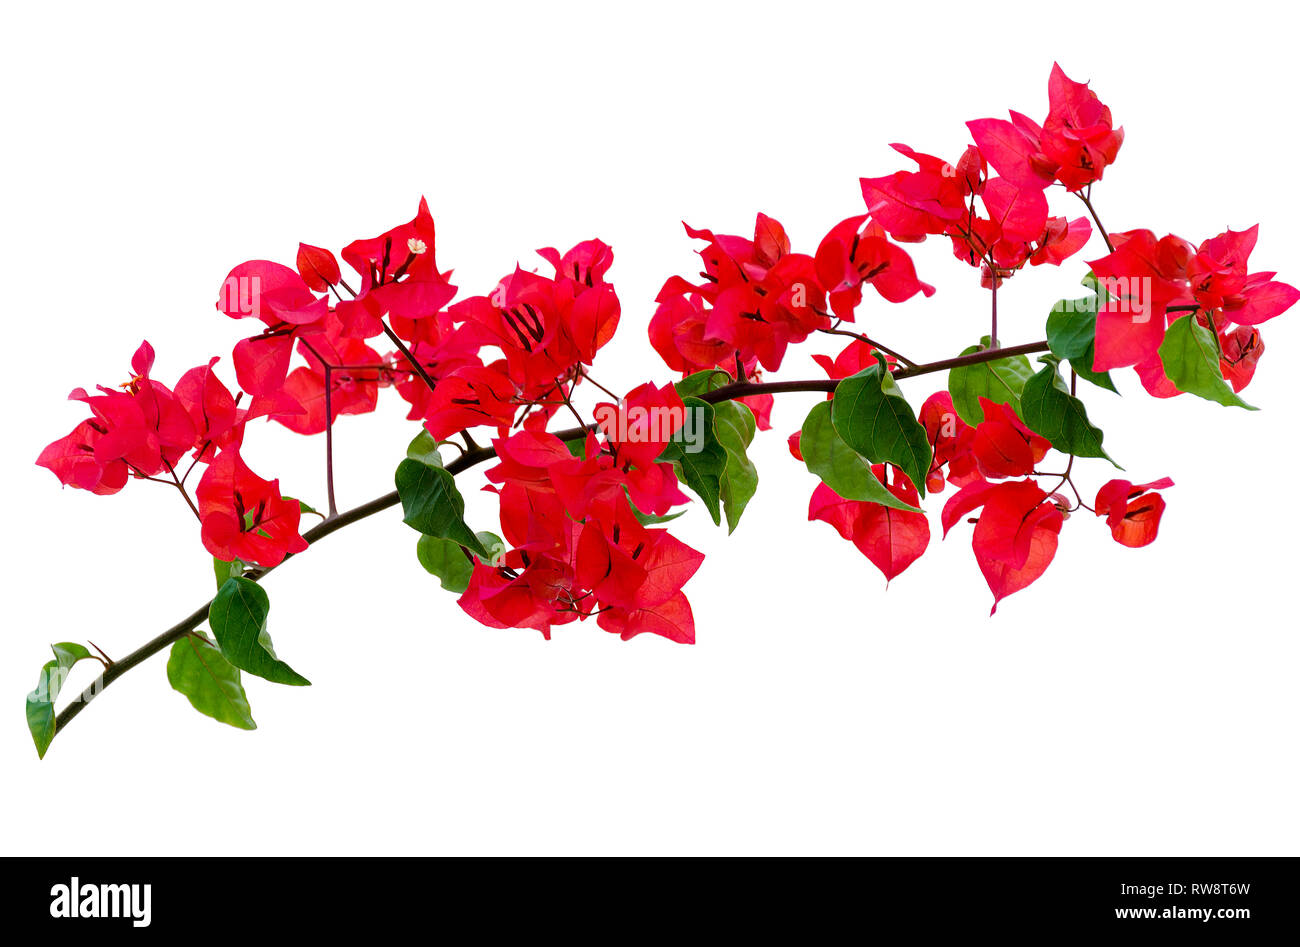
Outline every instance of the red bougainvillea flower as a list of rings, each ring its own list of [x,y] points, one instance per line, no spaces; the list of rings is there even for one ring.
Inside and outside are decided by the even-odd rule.
[[[1059,265],[1071,256],[1082,250],[1090,238],[1092,231],[1091,224],[1085,216],[1070,220],[1064,217],[1050,217],[1047,221],[1046,232],[1039,241],[1037,247],[1030,256],[1030,263],[1034,266],[1046,264]]]
[[[1158,240],[1149,229],[1113,234],[1114,252],[1089,264],[1109,297],[1098,312],[1094,368],[1101,371],[1133,364],[1148,391],[1158,397],[1169,397],[1180,393],[1165,376],[1157,353],[1170,320],[1170,306],[1202,308],[1195,316],[1202,325],[1211,325],[1207,313],[1212,312],[1223,355],[1221,367],[1225,377],[1242,387],[1249,382],[1263,346],[1257,333],[1252,335],[1249,329],[1284,312],[1300,299],[1300,290],[1273,279],[1274,272],[1248,273],[1248,260],[1257,240],[1258,226],[1239,232],[1228,230],[1196,247],[1172,234]]]
[[[1255,225],[1245,231],[1235,232],[1230,229],[1202,243],[1187,264],[1187,274],[1193,296],[1198,304],[1209,310],[1220,310],[1232,322],[1240,326],[1255,326],[1280,314],[1300,300],[1300,291],[1290,285],[1273,280],[1274,273],[1266,272],[1252,274],[1248,272],[1248,261],[1257,241],[1259,227]]]
[[[1230,330],[1219,329],[1219,338],[1221,354],[1220,368],[1223,375],[1237,393],[1244,390],[1253,378],[1257,364],[1264,351],[1264,344],[1258,328],[1239,326]]]
[[[344,334],[365,340],[383,332],[382,319],[418,320],[434,316],[454,297],[456,289],[438,269],[435,256],[436,229],[426,201],[422,196],[415,218],[376,237],[354,241],[342,250],[343,259],[360,275],[361,283],[355,299],[340,301],[334,309]]]
[[[921,291],[927,298],[935,292],[934,287],[919,281],[911,257],[900,247],[888,241],[884,228],[877,222],[868,222],[867,214],[849,218],[836,225],[822,240],[815,255],[816,277],[829,294],[829,305],[836,316],[847,321],[854,321],[854,313],[862,298],[862,285],[872,285],[888,302],[901,303]]]
[[[680,588],[698,568],[703,556],[663,530],[644,527],[627,500],[639,471],[669,478],[675,503],[687,499],[676,490],[669,464],[656,464],[648,449],[637,457],[645,467],[633,468],[627,455],[638,453],[643,442],[616,412],[606,423],[618,432],[618,460],[613,442],[601,445],[594,431],[587,436],[582,458],[575,456],[554,434],[528,429],[493,442],[501,463],[487,472],[488,480],[500,485],[502,531],[512,548],[498,565],[476,564],[471,584],[460,600],[465,612],[490,625],[536,628],[549,638],[551,626],[599,615],[598,626],[627,637],[647,631],[685,642],[694,641],[694,627]],[[644,385],[626,400],[634,405],[661,404],[666,400],[661,390]]]
[[[854,339],[833,358],[823,354],[813,354],[812,358],[827,374],[830,379],[839,380],[852,376],[878,363],[877,351],[872,345],[860,339]],[[880,353],[880,357],[884,358],[887,368],[891,371],[895,364],[895,358]]]
[[[1191,245],[1172,235],[1159,239],[1149,230],[1134,230],[1110,235],[1116,251],[1088,264],[1110,298],[1098,308],[1094,370],[1102,371],[1145,363],[1156,357],[1167,327],[1169,305],[1191,305],[1193,301],[1186,279],[1186,267],[1191,255]]]
[[[1020,265],[1025,254],[1024,245],[1041,238],[1047,229],[1049,213],[1047,200],[1042,190],[1028,187],[1020,187],[999,176],[987,182],[979,197],[989,214],[989,220],[996,226],[997,244],[1005,244],[1008,256],[1016,262],[1004,263],[995,256],[995,261],[1000,266]]]
[[[612,285],[603,281],[603,274],[612,260],[612,251],[599,241],[587,241],[558,261],[581,276],[579,280],[558,272],[554,279],[518,269],[500,282],[492,294],[463,299],[448,310],[460,325],[458,340],[476,349],[490,345],[504,352],[508,374],[525,400],[538,400],[554,394],[557,380],[570,378],[581,365],[590,365],[598,349],[609,341],[617,328],[621,306]],[[584,265],[588,258],[597,262]]]
[[[641,467],[652,465],[675,433],[685,423],[685,407],[674,386],[668,383],[659,388],[650,382],[631,390],[618,405],[604,401],[596,406],[594,416],[610,445],[616,461]]]
[[[927,492],[940,493],[948,481],[958,488],[981,478],[972,450],[974,431],[956,412],[949,391],[941,391],[933,394],[924,402],[917,418],[925,429],[932,449],[932,462],[927,478]]]
[[[689,284],[679,277],[672,277],[667,281],[657,297],[658,306],[650,322],[649,335],[652,346],[670,368],[685,375],[719,366],[725,363],[731,350],[725,341],[705,338],[705,329],[708,313],[704,298]]]
[[[96,419],[81,421],[70,434],[51,443],[39,455],[37,464],[49,470],[65,485],[103,495],[111,495],[121,490],[127,481],[129,470],[124,460],[115,459],[104,462],[96,458],[95,446],[107,431]]]
[[[610,247],[598,239],[591,239],[580,243],[562,255],[555,248],[547,247],[536,252],[554,266],[556,279],[570,279],[591,288],[604,281],[605,274],[613,264],[613,253]]]
[[[656,634],[678,643],[691,644],[695,643],[695,629],[693,615],[689,602],[683,593],[677,592],[667,600],[652,606],[632,609],[612,607],[600,613],[597,619],[598,626],[605,630],[619,635],[625,641],[641,633]]]
[[[931,234],[945,234],[952,240],[954,255],[981,270],[981,282],[987,289],[1027,263],[1058,265],[1084,247],[1092,232],[1087,218],[1051,217],[1045,189],[1057,180],[1074,190],[1100,177],[1104,166],[1114,160],[1123,132],[1111,129],[1109,112],[1083,84],[1073,82],[1055,65],[1049,83],[1050,111],[1044,126],[1015,111],[1007,119],[979,119],[966,123],[976,144],[969,147],[955,166],[900,145],[893,146],[918,164],[918,171],[901,171],[887,177],[862,179],[863,193],[872,219],[898,241],[918,241]],[[990,165],[998,176],[988,177]],[[977,211],[976,198],[984,209]]]
[[[698,285],[676,276],[666,281],[657,297],[659,307],[650,325],[650,341],[672,369],[685,372],[704,370],[740,359],[745,365],[755,360],[769,370],[778,369],[788,344],[804,341],[812,331],[829,326],[824,291],[816,276],[813,257],[790,252],[790,242],[780,222],[759,213],[753,239],[685,227],[689,236],[708,242],[699,252],[703,261],[702,282]]]
[[[1042,153],[1040,143],[1043,128],[1021,113],[1011,111],[1011,121],[989,118],[973,120],[966,123],[980,154],[1002,179],[1018,188],[1042,192],[1054,180],[1055,164]]]
[[[341,282],[341,272],[337,261],[333,253],[327,249],[300,243],[296,259],[296,265],[300,276],[310,290],[320,293],[326,293]]]
[[[1072,191],[1076,191],[1102,178],[1105,167],[1114,162],[1124,137],[1123,128],[1114,128],[1110,111],[1088,87],[1088,83],[1079,83],[1068,78],[1058,64],[1054,63],[1049,82],[1049,113],[1044,123],[1040,142],[1043,154],[1058,166],[1055,171],[1056,180]]]
[[[816,487],[810,502],[808,519],[828,522],[846,539],[852,542],[884,575],[887,583],[900,574],[923,554],[929,543],[929,522],[923,513],[893,509],[878,503],[845,500],[822,482]],[[905,474],[893,468],[892,483],[887,476],[885,465],[872,465],[873,474],[899,499],[912,505],[920,503],[918,493]]]
[[[860,185],[870,216],[895,239],[904,242],[918,242],[928,235],[946,233],[951,225],[965,218],[968,213],[966,197],[978,189],[984,163],[977,150],[972,156],[969,151],[956,166],[930,155],[915,151],[906,145],[894,143],[890,147],[917,163],[918,171],[901,171],[880,178],[861,178]]]
[[[328,313],[327,298],[316,296],[300,274],[287,266],[264,260],[253,260],[241,264],[232,269],[223,282],[216,306],[219,310],[234,319],[257,318],[273,329],[285,326],[308,326],[321,323]]]
[[[994,597],[993,614],[1002,599],[1026,587],[1042,575],[1054,557],[1063,520],[1062,509],[1067,503],[1060,495],[1049,496],[1032,480],[996,482],[979,481],[969,484],[948,501],[942,513],[944,536],[958,520],[977,508],[983,508],[976,522],[972,543],[978,564]]]
[[[1171,488],[1175,484],[1167,477],[1150,483],[1135,485],[1126,480],[1111,480],[1100,488],[1094,506],[1096,515],[1104,516],[1115,540],[1123,545],[1136,548],[1148,545],[1156,539],[1160,521],[1166,506],[1163,496],[1153,491]]]
[[[255,400],[250,409],[256,415],[269,414],[274,407],[286,408],[279,400],[284,380],[289,371],[295,337],[321,331],[329,314],[327,298],[316,296],[302,276],[287,266],[264,260],[254,260],[235,266],[223,282],[216,307],[233,319],[257,318],[267,326],[262,333],[239,342],[233,351],[233,362],[238,383]],[[309,270],[319,286],[320,276]]]
[[[1044,167],[1053,167],[1054,178],[1071,191],[1077,191],[1101,178],[1106,167],[1114,162],[1124,137],[1123,128],[1114,128],[1110,111],[1088,87],[1088,83],[1079,83],[1068,78],[1058,64],[1054,63],[1049,82],[1049,112],[1040,132],[1035,136],[1032,124],[1025,120],[1020,124],[1030,136],[1037,139]]]
[[[344,249],[343,257],[360,275],[359,291],[354,294],[330,250],[300,243],[296,260],[297,270],[269,261],[251,261],[235,267],[224,282],[216,307],[233,318],[258,318],[267,326],[261,334],[238,342],[232,356],[239,385],[252,397],[250,416],[268,416],[309,433],[320,429],[323,407],[303,406],[298,395],[311,402],[323,396],[323,377],[319,361],[295,372],[292,382],[286,387],[296,341],[317,339],[316,347],[340,354],[358,354],[360,343],[383,332],[385,318],[396,335],[414,343],[441,343],[452,328],[443,308],[456,292],[435,262],[435,227],[426,202],[422,199],[415,219],[374,238],[356,241]],[[369,399],[370,389],[363,386],[358,392],[342,392],[337,410],[352,414]],[[392,369],[399,373],[415,373],[402,355]],[[328,306],[331,291],[339,300],[333,309]],[[342,386],[349,384],[341,375],[336,380]],[[344,299],[340,288],[353,298]]]
[[[299,351],[308,364],[295,369],[285,379],[284,392],[299,410],[274,413],[271,418],[294,432],[307,435],[323,432],[327,427],[326,404],[326,381],[328,376],[330,392],[328,421],[332,423],[340,416],[365,414],[376,410],[379,388],[388,383],[391,376],[384,359],[361,340],[325,333],[299,340]]]
[[[170,389],[148,377],[154,363],[154,349],[144,341],[131,360],[133,377],[117,390],[99,387],[100,395],[91,395],[80,388],[71,393],[70,399],[84,402],[92,410],[93,418],[67,438],[50,446],[44,464],[69,485],[93,484],[86,489],[111,492],[121,487],[120,461],[136,476],[153,476],[171,470],[180,458],[195,445],[196,435],[195,423],[185,405]],[[86,453],[84,447],[89,447],[102,472],[96,476],[86,461],[69,465],[71,452]]]
[[[242,442],[245,424],[249,413],[238,408],[238,400],[220,380],[212,368],[220,359],[214,356],[208,364],[191,369],[180,378],[174,390],[175,396],[190,415],[196,432],[194,446],[196,459],[210,460],[217,450],[239,447]]]
[[[984,420],[974,428],[969,447],[981,474],[989,479],[1025,476],[1033,472],[1034,466],[1044,458],[1051,446],[1051,442],[1027,428],[1009,405],[996,403],[981,396],[979,402],[984,412]]]
[[[512,425],[518,406],[515,397],[515,386],[505,371],[504,360],[489,366],[475,364],[465,365],[441,377],[430,396],[425,413],[425,427],[435,439],[442,440],[461,430],[489,425],[502,434]]]
[[[265,567],[277,566],[287,555],[305,550],[308,544],[299,534],[301,509],[298,501],[281,497],[278,481],[264,481],[249,469],[236,450],[223,450],[206,470],[195,492],[202,525],[202,541],[208,552],[219,559],[227,561],[239,560]]]

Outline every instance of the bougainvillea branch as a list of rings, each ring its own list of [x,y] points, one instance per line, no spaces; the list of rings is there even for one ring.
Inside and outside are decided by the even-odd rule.
[[[1295,305],[1300,291],[1248,266],[1259,230],[1226,231],[1197,244],[1144,229],[1107,232],[1092,201],[1092,188],[1117,157],[1124,136],[1093,91],[1053,67],[1042,124],[1019,112],[967,122],[971,140],[955,163],[894,144],[915,168],[860,180],[866,210],[832,225],[811,253],[796,252],[782,224],[760,212],[750,237],[685,227],[702,244],[699,277],[669,276],[655,299],[648,341],[678,381],[606,387],[589,370],[620,324],[622,305],[609,277],[614,251],[598,239],[538,252],[553,274],[516,267],[483,295],[461,296],[435,261],[435,223],[425,201],[412,221],[341,249],[353,281],[330,250],[301,243],[293,267],[258,259],[235,266],[221,286],[217,309],[261,326],[232,350],[236,392],[217,376],[215,356],[168,387],[152,377],[154,349],[138,346],[127,383],[71,395],[91,413],[37,460],[66,486],[115,495],[131,480],[163,484],[181,493],[215,569],[217,593],[187,618],[116,662],[75,642],[58,643],[27,703],[27,720],[40,754],[101,690],[153,655],[169,649],[168,680],[199,711],[233,727],[254,728],[242,675],[300,687],[310,682],[276,654],[266,630],[271,601],[261,581],[280,564],[354,522],[400,504],[421,564],[475,621],[492,628],[554,629],[586,620],[627,640],[646,633],[693,644],[696,623],[684,590],[704,558],[666,527],[694,497],[716,523],[735,531],[760,482],[747,449],[769,422],[775,395],[820,394],[788,446],[812,477],[808,519],[827,522],[891,582],[926,552],[932,531],[923,503],[952,488],[938,515],[943,534],[968,522],[976,564],[998,604],[1040,578],[1052,562],[1067,518],[1084,510],[1126,548],[1145,547],[1156,538],[1172,479],[1106,479],[1092,493],[1081,478],[1116,466],[1080,395],[1080,387],[1120,393],[1113,373],[1132,368],[1142,389],[1158,399],[1188,394],[1238,408],[1264,349],[1258,326]],[[974,342],[932,362],[915,362],[859,327],[877,308],[932,294],[903,245],[941,237],[990,297]],[[377,411],[381,388],[395,391],[421,432],[393,458],[395,490],[340,514],[335,497],[336,421]],[[1095,230],[1107,252],[1086,262],[1081,297],[1045,303],[1045,339],[1008,346],[999,339],[998,289],[1027,266],[1062,266],[1084,252]],[[268,421],[301,435],[325,434],[326,515],[254,472],[242,453],[246,425]],[[469,527],[457,477],[488,462],[485,489],[499,500],[501,535]],[[791,347],[832,337],[850,340],[839,352],[812,354],[826,378],[774,379]],[[87,658],[104,665],[96,681],[56,715],[54,706],[68,671]],[[899,382],[942,373],[947,384],[912,405]],[[1059,188],[1083,202],[1087,217],[1052,216],[1048,195]],[[576,394],[586,383],[606,398],[585,415]]]

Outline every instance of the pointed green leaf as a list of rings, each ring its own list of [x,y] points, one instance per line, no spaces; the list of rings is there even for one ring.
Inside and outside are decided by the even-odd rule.
[[[832,402],[824,401],[814,406],[807,417],[802,428],[799,444],[806,466],[836,493],[845,499],[878,503],[896,509],[922,512],[893,495],[871,470],[871,462],[848,446],[835,430],[832,421]]]
[[[404,522],[423,534],[452,540],[484,558],[489,553],[464,521],[464,501],[454,483],[454,476],[444,468],[430,465],[408,458],[399,464],[395,477],[397,489],[403,506]]]
[[[1208,328],[1200,325],[1191,313],[1175,320],[1169,327],[1158,351],[1166,375],[1180,391],[1190,393],[1226,406],[1236,406],[1251,410],[1258,410],[1240,398],[1222,376],[1217,340]]]
[[[463,592],[468,588],[473,570],[473,561],[470,554],[459,543],[433,536],[421,535],[417,543],[417,558],[426,571],[439,578],[441,584],[444,589],[458,594]]]
[[[974,425],[983,421],[984,417],[979,400],[982,397],[999,404],[1007,404],[1020,414],[1020,395],[1026,382],[1034,373],[1028,357],[1020,355],[950,369],[949,375],[949,389],[956,412],[966,423]],[[988,336],[981,338],[981,344],[967,348],[960,355],[969,355],[982,351],[990,345]]]
[[[1068,360],[1073,370],[1082,378],[1100,387],[1118,393],[1108,372],[1093,371],[1097,309],[1101,300],[1096,294],[1083,298],[1057,301],[1047,319],[1047,339],[1051,352],[1060,359]]]
[[[1090,423],[1083,402],[1071,395],[1057,368],[1058,360],[1050,356],[1040,360],[1047,365],[1027,382],[1022,393],[1022,417],[1028,427],[1049,440],[1054,448],[1064,453],[1085,457],[1104,458],[1114,463],[1102,447],[1103,433]]]
[[[725,401],[715,405],[715,436],[724,449],[727,459],[721,482],[721,498],[730,532],[734,532],[745,508],[756,492],[758,483],[757,469],[747,456],[747,449],[756,433],[756,420],[752,412],[746,405],[733,401]]]
[[[244,564],[240,560],[226,561],[213,557],[213,568],[218,590],[230,578],[244,575]]]
[[[433,536],[420,536],[417,545],[417,558],[426,571],[438,577],[443,588],[458,594],[462,593],[468,588],[473,570],[473,559],[459,543]],[[489,556],[478,561],[493,562],[506,551],[504,541],[493,533],[483,531],[476,534],[479,540],[488,551]]]
[[[222,654],[235,667],[276,683],[292,685],[310,685],[309,681],[276,657],[266,629],[270,598],[262,587],[250,579],[235,576],[227,580],[214,598],[209,609],[209,622]]]
[[[928,437],[891,375],[878,363],[842,381],[837,385],[831,405],[831,418],[835,430],[848,446],[872,462],[893,464],[906,473],[922,497],[925,493],[925,480],[931,464],[932,452]]]
[[[504,556],[507,550],[504,540],[499,536],[489,531],[478,531],[475,535],[486,551],[486,556],[476,556],[480,561],[490,565],[498,564],[500,558]]]
[[[623,490],[625,496],[634,516],[642,526],[656,525],[669,522],[683,516],[688,511],[683,509],[676,512],[662,515],[648,514],[637,508],[625,486]]]
[[[694,397],[687,397],[682,400],[687,412],[686,422],[674,435],[658,459],[673,464],[681,480],[701,498],[716,525],[721,523],[721,508],[722,480],[727,464],[727,454],[714,432],[715,414],[714,406]]]
[[[80,644],[66,642],[51,645],[55,658],[44,665],[40,673],[37,686],[26,698],[26,719],[40,758],[44,757],[56,733],[56,717],[54,706],[67,675],[71,668],[80,661],[91,658],[90,652]]]
[[[422,429],[413,439],[407,447],[406,455],[408,459],[436,467],[442,467],[442,461],[438,448],[438,442],[426,429]]]
[[[252,730],[256,728],[242,683],[241,671],[229,662],[214,643],[205,636],[197,633],[184,636],[172,646],[167,666],[167,678],[173,689],[184,695],[196,710],[218,721],[239,729]]]
[[[680,398],[698,397],[730,384],[733,380],[729,374],[723,370],[715,368],[694,373],[674,384]]]
[[[663,524],[677,519],[685,514],[686,510],[680,510],[674,513],[660,515],[643,513],[632,504],[628,504],[632,506],[633,515],[642,526],[650,526]]]

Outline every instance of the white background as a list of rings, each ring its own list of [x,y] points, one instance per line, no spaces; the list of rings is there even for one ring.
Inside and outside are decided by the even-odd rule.
[[[292,259],[298,240],[336,248],[410,219],[424,193],[439,224],[438,258],[468,293],[482,293],[535,248],[599,236],[612,244],[624,323],[594,373],[621,388],[670,377],[644,338],[660,282],[697,268],[679,222],[746,234],[758,209],[782,220],[805,252],[836,222],[863,209],[857,179],[904,167],[892,140],[955,159],[968,140],[963,121],[1016,109],[1042,119],[1052,59],[1100,92],[1129,137],[1094,198],[1110,230],[1146,227],[1196,240],[1262,222],[1253,266],[1300,280],[1294,187],[1294,47],[1275,4],[1160,8],[1132,3],[985,8],[871,4],[415,5],[259,3],[212,5],[23,4],[8,11],[0,65],[4,102],[4,632],[0,649],[0,849],[7,853],[806,853],[1295,854],[1297,847],[1295,534],[1297,311],[1269,324],[1252,414],[1189,398],[1156,403],[1123,372],[1124,399],[1089,390],[1089,410],[1132,479],[1175,478],[1159,542],[1141,551],[1119,547],[1087,513],[1067,521],[1056,561],[1036,586],[1005,601],[995,619],[964,526],[891,585],[826,525],[804,521],[813,481],[784,446],[816,396],[786,396],[754,451],[763,482],[738,532],[729,539],[697,509],[677,526],[709,558],[688,588],[700,635],[693,649],[644,636],[626,644],[587,623],[556,634],[481,629],[416,564],[413,533],[391,512],[334,536],[268,580],[277,651],[316,683],[302,690],[248,681],[258,732],[237,732],[198,715],[167,685],[161,656],[119,681],[37,760],[19,709],[53,641],[90,639],[119,656],[187,614],[214,591],[196,526],[173,492],[142,482],[109,499],[61,489],[33,459],[84,415],[63,398],[73,386],[120,383],[142,337],[156,346],[161,381],[222,354],[247,330],[212,308],[223,275],[246,258]],[[987,297],[940,240],[913,248],[920,275],[940,292],[893,308],[871,296],[859,314],[872,334],[920,360],[952,355],[986,332]],[[412,426],[390,392],[377,415],[339,423],[340,503],[348,507],[385,491]],[[1002,296],[1005,343],[1041,339],[1046,312],[1104,251],[1098,241],[1064,267],[1017,275]],[[323,506],[322,444],[264,424],[248,433],[249,462],[293,493]],[[464,480],[475,527],[496,528],[479,473]],[[779,377],[814,377],[817,345],[793,351]],[[904,383],[915,404],[945,382],[933,376]],[[1080,463],[1080,482],[1094,489],[1111,474],[1099,463]]]

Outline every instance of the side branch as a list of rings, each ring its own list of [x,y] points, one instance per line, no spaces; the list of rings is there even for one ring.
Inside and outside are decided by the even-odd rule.
[[[173,644],[207,620],[211,599],[180,622],[118,661],[114,662],[56,717],[56,736],[91,700],[125,673]],[[311,545],[342,528],[397,505],[400,501],[397,491],[393,491],[331,518],[304,533],[303,538]],[[492,448],[480,448],[465,454],[446,465],[449,471],[455,474],[496,456]],[[251,571],[246,576],[254,581],[259,581],[277,567]]]

